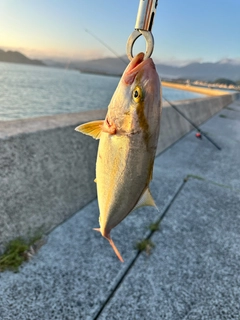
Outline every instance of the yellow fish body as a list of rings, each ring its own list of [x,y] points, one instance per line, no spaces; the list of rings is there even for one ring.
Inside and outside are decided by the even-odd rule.
[[[101,231],[102,236],[108,239],[115,252],[119,259],[123,262],[122,257],[113,242],[110,236],[110,231],[117,225],[133,210],[142,206],[156,206],[149,190],[149,184],[152,178],[152,172],[159,134],[161,109],[161,90],[160,81],[153,62],[150,58],[144,60],[144,53],[139,53],[129,64],[123,74],[108,107],[108,111],[104,121],[94,121],[78,126],[76,130],[100,140],[98,150],[96,169],[96,177],[98,200],[100,213],[99,220],[100,228],[95,230]]]

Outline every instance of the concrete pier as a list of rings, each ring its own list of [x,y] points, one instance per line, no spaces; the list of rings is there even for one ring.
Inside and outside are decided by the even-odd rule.
[[[204,131],[221,146],[222,150],[218,150],[206,139],[196,139],[194,131],[189,133],[155,158],[154,177],[151,187],[159,212],[150,207],[138,209],[131,214],[113,230],[112,237],[126,262],[120,264],[108,242],[91,228],[98,226],[98,207],[95,199],[49,234],[48,241],[30,261],[22,266],[19,273],[4,272],[0,274],[0,318],[5,320],[46,319],[90,320],[103,319],[141,319],[202,320],[217,319],[239,319],[240,311],[240,256],[240,208],[240,101],[238,100],[218,112],[200,127]],[[149,238],[155,246],[143,253],[135,250],[137,242]],[[154,232],[149,230],[149,225],[160,219],[159,229]]]
[[[91,120],[104,119],[106,110],[99,110],[79,113],[4,122],[0,122],[0,194],[1,198],[0,205],[0,252],[4,249],[5,244],[16,237],[31,237],[37,234],[47,233],[79,210],[96,197],[95,174],[95,165],[98,142],[91,138],[75,132],[74,128],[78,125]],[[236,98],[237,94],[226,95],[174,102],[184,114],[198,125],[229,104]],[[192,129],[191,125],[166,103],[164,102],[161,123],[161,133],[157,152],[158,154],[175,142]]]

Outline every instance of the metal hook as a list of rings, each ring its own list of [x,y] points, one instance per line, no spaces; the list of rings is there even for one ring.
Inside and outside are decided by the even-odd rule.
[[[153,51],[154,45],[154,40],[151,31],[156,10],[158,4],[158,0],[140,0],[139,5],[136,22],[135,26],[135,30],[133,32],[129,37],[127,43],[127,55],[130,61],[133,57],[132,49],[135,42],[139,36],[143,35],[146,41],[146,48],[145,59],[150,57]]]
[[[129,60],[132,60],[133,58],[133,46],[136,40],[142,35],[143,35],[146,41],[146,52],[144,58],[145,59],[149,58],[152,54],[154,46],[154,39],[152,33],[148,31],[140,30],[134,30],[130,36],[129,36],[126,49]]]

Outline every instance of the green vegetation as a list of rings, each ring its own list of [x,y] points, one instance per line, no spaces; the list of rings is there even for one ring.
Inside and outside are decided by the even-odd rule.
[[[150,224],[148,228],[150,231],[154,232],[159,230],[159,227],[160,221],[156,221],[158,222],[152,223]]]
[[[232,189],[232,187],[227,185],[222,184],[214,182],[215,181],[208,181],[214,185],[228,189]]]
[[[145,239],[140,241],[136,244],[136,249],[140,251],[144,251],[148,254],[150,254],[152,248],[155,246],[153,242],[149,239]]]
[[[220,114],[219,117],[223,118],[227,118],[227,116],[223,114]]]
[[[206,180],[205,178],[195,175],[190,174],[188,175],[184,178],[184,181],[187,182],[189,178],[191,178],[199,180],[205,181],[214,185],[228,189],[230,189],[238,192],[239,194],[240,190],[238,189],[236,189],[231,186],[226,185],[212,181],[213,180]]]
[[[136,243],[135,248],[137,250],[141,252],[144,251],[148,254],[150,254],[153,247],[155,247],[154,243],[149,239],[144,239]],[[148,227],[148,228],[151,232],[151,235],[154,231],[155,232],[159,230],[160,220],[161,222],[160,218],[157,222],[153,223],[151,223]]]
[[[0,272],[2,272],[8,270],[15,272],[17,272],[19,267],[23,262],[27,260],[25,253],[29,246],[27,243],[25,243],[23,239],[17,238],[19,239],[12,240],[8,245],[6,249],[4,254],[0,257]]]
[[[197,175],[189,174],[188,174],[185,179],[186,181],[190,178],[191,178],[204,181],[205,179],[202,177]]]
[[[9,270],[17,273],[19,268],[23,262],[29,260],[30,254],[28,253],[32,252],[35,253],[32,246],[36,244],[38,242],[40,242],[41,236],[38,235],[30,240],[31,241],[27,241],[22,238],[17,238],[9,242],[4,253],[0,258],[0,272],[5,272],[3,271]],[[43,243],[43,241],[42,244],[38,245],[38,249]]]
[[[219,78],[214,81],[212,82],[217,84],[232,85],[237,85],[237,83],[229,79],[223,78]]]

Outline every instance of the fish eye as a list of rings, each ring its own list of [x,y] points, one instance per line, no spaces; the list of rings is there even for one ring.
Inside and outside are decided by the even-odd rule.
[[[142,90],[141,88],[137,86],[137,87],[134,88],[133,93],[133,99],[136,103],[137,102],[141,101],[143,97]]]

